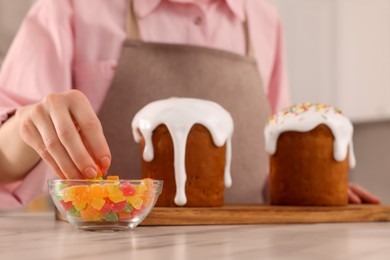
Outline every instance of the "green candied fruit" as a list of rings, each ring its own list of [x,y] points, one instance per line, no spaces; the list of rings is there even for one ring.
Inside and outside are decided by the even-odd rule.
[[[103,219],[107,221],[118,221],[118,215],[115,213],[111,211],[110,213],[102,215]]]
[[[80,211],[79,211],[73,206],[67,213],[72,216],[77,217],[81,217]]]
[[[58,186],[58,190],[62,190],[68,187],[68,185],[66,184],[61,184]]]
[[[68,187],[70,187],[66,184],[61,184],[57,186],[55,186],[55,193],[56,197],[60,200],[63,200],[63,190]]]
[[[123,211],[126,212],[132,212],[133,210],[133,208],[130,203],[127,203]]]

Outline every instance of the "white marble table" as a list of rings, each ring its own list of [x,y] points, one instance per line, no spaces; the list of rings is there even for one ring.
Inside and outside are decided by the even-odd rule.
[[[210,259],[322,259],[390,259],[390,223],[353,223],[331,224],[246,225],[214,226],[151,227],[137,227],[134,231],[105,233],[81,231],[74,230],[68,223],[55,221],[53,213],[42,213],[0,212],[0,260],[37,259],[43,260],[48,259],[133,259],[140,260],[157,259],[161,260],[166,259],[178,260],[195,259],[205,260]]]

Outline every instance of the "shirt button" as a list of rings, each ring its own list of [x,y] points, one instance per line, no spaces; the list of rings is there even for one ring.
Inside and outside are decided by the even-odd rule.
[[[202,24],[203,20],[202,17],[199,16],[194,19],[194,24],[198,26]]]

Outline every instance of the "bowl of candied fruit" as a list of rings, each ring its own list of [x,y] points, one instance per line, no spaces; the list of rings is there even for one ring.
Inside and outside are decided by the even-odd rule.
[[[66,220],[76,228],[80,230],[99,231],[112,231],[131,230],[140,224],[151,211],[155,204],[162,190],[163,182],[158,180],[147,179],[137,180],[122,180],[115,176],[108,176],[106,180],[82,180],[62,179],[48,180],[49,191],[53,201],[57,209]]]

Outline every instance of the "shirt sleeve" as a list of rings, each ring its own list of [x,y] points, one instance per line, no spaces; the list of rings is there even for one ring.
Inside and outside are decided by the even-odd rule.
[[[40,101],[49,93],[66,91],[72,88],[72,62],[73,58],[72,14],[70,6],[68,1],[62,1],[40,0],[34,5],[25,18],[7,54],[0,72],[0,126],[19,107]],[[47,191],[46,179],[53,175],[41,161],[21,182],[5,185],[0,185],[0,208],[21,206],[38,196]]]
[[[274,113],[281,109],[286,107],[290,105],[290,96],[287,76],[286,67],[284,48],[283,33],[281,24],[278,19],[278,23],[276,27],[276,47],[274,63],[269,83],[268,92],[268,97],[271,105],[271,109],[272,113]]]

